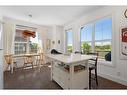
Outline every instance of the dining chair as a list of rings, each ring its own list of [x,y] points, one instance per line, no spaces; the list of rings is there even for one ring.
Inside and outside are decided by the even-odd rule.
[[[12,62],[17,69],[17,63],[18,62],[14,61],[13,56],[13,54],[6,54],[5,56],[4,54],[4,58],[7,65],[8,64],[7,68],[6,69],[6,70],[10,68],[10,72],[13,68],[12,67]]]
[[[93,79],[96,80],[97,87],[98,85],[97,71],[97,68],[98,54],[99,53],[87,53],[87,55],[93,55],[97,56],[96,58],[89,59],[89,87],[91,90],[91,79],[92,79],[91,75],[91,71],[94,70],[95,71],[95,75]]]
[[[42,64],[44,60],[43,56],[44,58],[43,53],[39,53],[39,56],[36,57],[36,65],[42,65]]]
[[[32,55],[28,56],[25,56],[24,58],[24,62],[23,69],[27,67],[28,67],[28,65],[29,63],[30,65],[29,66],[33,66],[32,67],[33,70],[34,66],[34,56]]]

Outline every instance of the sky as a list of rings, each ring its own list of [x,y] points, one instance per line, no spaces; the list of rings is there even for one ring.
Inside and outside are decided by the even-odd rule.
[[[112,35],[112,19],[110,18],[105,18],[107,19],[103,19],[95,22],[95,24],[91,23],[84,26],[81,30],[81,41],[92,41],[92,32],[95,31],[95,40],[97,41],[98,39],[98,41],[101,40],[111,39]],[[67,34],[67,41],[69,45],[72,45],[73,41],[73,31],[68,31]],[[93,26],[95,25],[95,30],[94,30]]]

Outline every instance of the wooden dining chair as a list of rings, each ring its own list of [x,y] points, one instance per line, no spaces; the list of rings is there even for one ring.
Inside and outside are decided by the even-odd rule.
[[[6,67],[6,71],[9,67],[10,68],[10,72],[13,68],[12,67],[12,62],[17,69],[17,63],[18,62],[14,61],[13,56],[13,54],[6,54],[5,56],[4,54],[4,58],[7,65],[8,63],[7,69]]]
[[[32,70],[34,67],[34,56],[32,55],[28,56],[25,56],[24,58],[24,62],[23,69],[27,67],[29,66],[27,65],[32,66]]]
[[[98,54],[99,53],[86,53],[89,55],[93,55],[97,56],[96,58],[89,59],[89,87],[91,90],[91,79],[92,79],[91,75],[91,71],[94,70],[95,71],[95,75],[93,79],[96,80],[97,87],[98,85],[97,71],[97,68]]]
[[[39,64],[42,65],[44,59],[43,56],[44,58],[43,53],[39,53],[39,56],[36,57],[36,64],[39,65]]]

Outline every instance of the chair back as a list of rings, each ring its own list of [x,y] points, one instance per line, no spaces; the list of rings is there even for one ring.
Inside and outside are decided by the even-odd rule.
[[[34,56],[32,55],[30,56],[28,56],[24,57],[25,64],[26,63],[33,63],[34,61]]]
[[[88,59],[91,61],[95,62],[95,66],[97,66],[97,64],[98,58],[98,53],[87,53],[87,55],[93,55],[97,56],[96,58]]]
[[[6,54],[8,55],[4,55],[4,56],[6,63],[10,65],[11,63],[12,65],[12,59],[13,61],[12,56],[14,55],[10,54]]]

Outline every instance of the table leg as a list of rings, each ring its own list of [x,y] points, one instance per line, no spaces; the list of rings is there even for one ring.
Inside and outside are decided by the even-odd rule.
[[[53,79],[53,61],[51,61],[51,82]]]
[[[88,90],[89,88],[89,66],[88,61],[87,59],[86,64],[87,76],[87,85],[88,83],[87,88]]]
[[[13,70],[14,64],[13,60],[11,66],[10,64],[11,68],[10,67],[11,70],[11,74],[13,74]]]
[[[69,81],[70,79],[69,85],[69,89],[70,89],[74,88],[72,87],[73,79],[74,70],[74,66],[72,65],[68,66],[70,67],[70,77]]]

